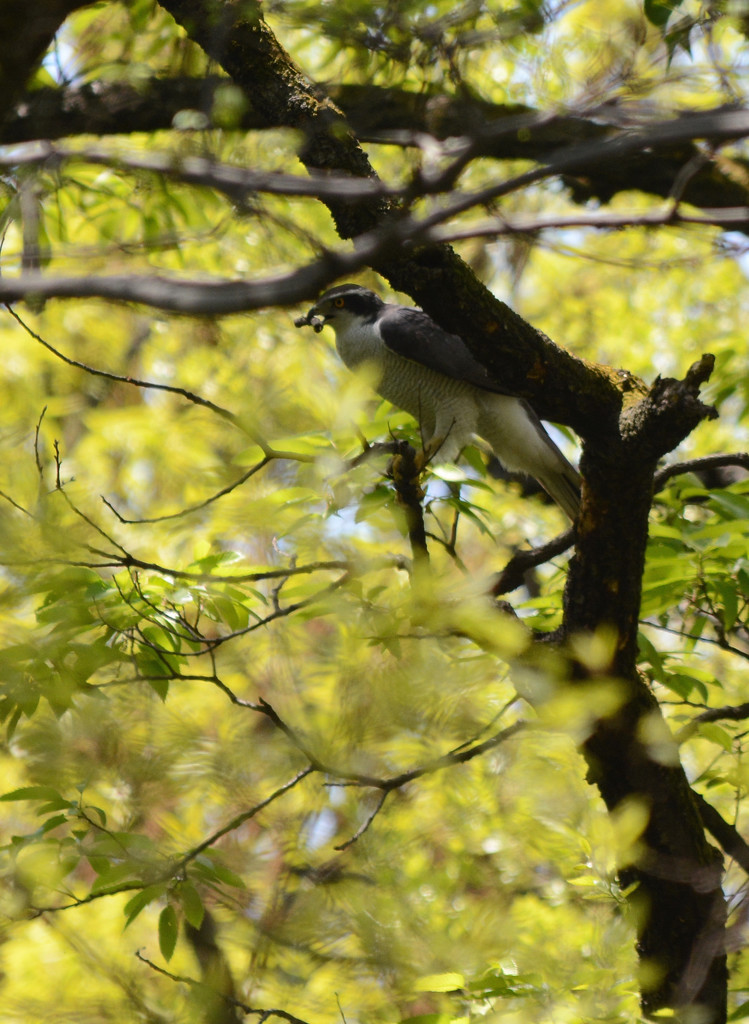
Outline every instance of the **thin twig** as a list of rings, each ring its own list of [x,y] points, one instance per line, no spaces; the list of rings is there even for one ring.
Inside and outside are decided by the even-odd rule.
[[[65,355],[29,327],[10,305],[6,304],[5,307],[9,313],[27,333],[31,337],[59,359],[68,365],[75,367],[91,375],[100,377],[113,381],[127,384],[144,389],[158,390],[180,395],[192,403],[207,408],[236,425],[241,427],[240,419],[228,410],[186,389],[177,386],[159,383],[121,375],[99,369]]]
[[[490,592],[495,596],[510,592],[523,584],[525,572],[529,569],[538,566],[563,553],[573,544],[575,535],[574,528],[570,527],[567,531],[539,547],[516,552],[501,571],[496,576]]]
[[[140,525],[157,523],[183,517],[202,510],[233,491],[244,483],[267,465],[270,459],[265,456],[262,460],[237,479],[198,504],[184,508],[176,512],[164,514],[159,516],[131,519],[123,516],[105,496],[101,494],[101,500],[105,504],[121,523],[128,525]]]
[[[665,483],[673,477],[693,472],[697,473],[704,471],[732,466],[743,468],[749,471],[749,453],[739,452],[733,453],[719,454],[688,460],[663,467],[654,475],[654,489],[656,493],[664,487]]]
[[[259,1024],[273,1016],[281,1018],[291,1024],[308,1024],[308,1022],[284,1010],[276,1008],[254,1008],[232,996],[222,993],[215,989],[211,989],[227,1003],[240,1009],[246,1014],[260,1015],[260,1020]],[[138,950],[135,954],[136,958],[157,973],[175,982],[185,984],[194,988],[206,988],[205,983],[191,977],[176,974],[165,969],[156,964]]]
[[[34,447],[35,462],[40,480],[43,478],[43,467],[39,451],[40,433],[41,426],[48,407],[45,404],[35,426]]]
[[[745,659],[749,659],[749,652],[736,647],[730,644],[725,638],[717,637],[711,637],[699,634],[692,633],[645,619],[646,620],[640,620],[640,624],[646,626],[656,629],[687,639],[711,644],[721,649]]]
[[[358,840],[370,827],[384,805],[391,790],[383,790],[380,794],[374,808],[366,818],[360,827],[344,842],[335,846],[334,849],[339,852],[344,851],[354,845]]]
[[[248,810],[236,816],[224,826],[216,831],[183,855],[176,863],[172,875],[178,874],[194,859],[224,836],[233,831],[252,818],[293,788],[306,777],[315,771],[315,767],[311,764],[300,771],[287,782],[273,791],[270,795]]]
[[[22,512],[27,516],[31,518],[35,518],[32,513],[25,508],[9,495],[4,492],[5,491],[0,490],[0,498],[5,500],[16,509]]]

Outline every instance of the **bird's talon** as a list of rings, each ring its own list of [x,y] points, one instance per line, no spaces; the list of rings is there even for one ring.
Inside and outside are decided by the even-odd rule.
[[[421,451],[417,452],[414,461],[419,473],[423,472],[429,464],[439,452],[444,442],[444,438],[433,438],[425,443]]]
[[[355,370],[364,363],[372,364],[380,377],[376,390],[384,398],[413,413],[416,409],[423,429],[432,434],[437,426],[441,436],[433,438],[418,452],[392,460],[390,474],[399,486],[419,492],[419,477],[436,456],[442,462],[451,461],[477,432],[489,443],[501,460],[534,477],[574,522],[579,508],[580,477],[546,432],[538,418],[526,401],[507,393],[499,380],[489,373],[459,336],[447,332],[421,310],[383,302],[375,293],[351,282],[327,290],[307,313],[295,320],[296,327],[311,326],[318,334],[327,323],[335,329],[337,349],[344,363]]]

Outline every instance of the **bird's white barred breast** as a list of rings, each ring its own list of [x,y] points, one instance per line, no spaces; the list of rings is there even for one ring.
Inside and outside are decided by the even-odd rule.
[[[545,431],[538,418],[525,401],[440,372],[424,364],[401,356],[383,342],[377,319],[367,320],[345,309],[340,309],[331,321],[336,333],[336,347],[344,363],[353,370],[369,365],[374,368],[373,386],[379,395],[418,420],[424,442],[440,441],[438,461],[452,461],[477,435],[488,442],[507,470],[532,474],[572,520],[576,518],[579,505],[580,477]],[[416,350],[424,356],[424,336],[416,331]],[[466,371],[462,356],[455,364],[457,373]],[[408,341],[401,333],[398,337],[400,345]]]
[[[375,368],[377,378],[373,383],[378,394],[394,405],[408,412],[419,421],[425,441],[437,435],[449,437],[449,449],[453,458],[470,439],[470,435],[475,431],[478,414],[478,390],[466,382],[451,378],[393,352],[384,345],[376,325],[353,321],[346,325],[338,324],[336,332],[336,347],[344,363],[352,369],[369,364]]]

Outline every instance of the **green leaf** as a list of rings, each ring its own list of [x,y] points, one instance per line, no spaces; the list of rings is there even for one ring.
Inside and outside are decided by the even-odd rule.
[[[644,0],[643,10],[648,21],[657,28],[663,28],[668,21],[670,16],[681,4],[681,0]]]
[[[155,693],[158,695],[162,702],[166,702],[168,696],[170,684],[170,680],[164,677],[160,678],[156,676],[146,676],[145,680]]]
[[[127,902],[124,908],[124,913],[126,920],[125,929],[129,926],[148,904],[162,896],[166,890],[166,883],[159,883],[148,886],[141,890]]]
[[[668,65],[670,65],[677,50],[680,48],[691,58],[691,44],[690,39],[692,30],[696,24],[691,17],[684,17],[669,31],[665,34],[664,39],[668,53]]]
[[[142,632],[143,638],[155,648],[157,653],[166,653],[170,651],[175,653],[179,653],[181,648],[181,641],[172,630],[166,628],[158,625],[151,625],[143,627]]]
[[[104,810],[97,806],[92,805],[88,805],[86,809],[90,812],[95,812],[99,818],[102,825],[106,826],[107,822],[107,816]]]
[[[727,1022],[732,1022],[746,1019],[749,1015],[749,1001],[746,1001],[736,1008],[727,1018]]]
[[[195,929],[200,928],[202,923],[205,911],[200,895],[194,885],[188,881],[184,881],[178,886],[177,893],[180,903],[186,919]]]
[[[174,909],[171,905],[167,905],[160,914],[158,927],[159,945],[163,957],[169,962],[174,952],[176,945],[178,933],[178,923],[176,913]]]
[[[730,631],[733,627],[738,616],[739,604],[739,597],[736,586],[733,580],[724,580],[716,581],[714,585],[716,590],[720,597],[723,608],[721,617],[723,626],[726,631]]]
[[[648,638],[641,631],[638,635],[638,642],[639,660],[648,662],[652,669],[653,677],[660,681],[663,681],[664,671],[664,664],[663,657]]]
[[[749,519],[749,496],[733,493],[729,491],[711,492],[710,504],[717,507],[721,511],[731,518],[739,520],[745,520]]]
[[[241,604],[224,595],[219,594],[213,597],[211,601],[207,602],[206,610],[214,620],[224,624],[233,632],[246,627],[249,620],[249,611]]]
[[[194,862],[194,870],[199,874],[211,881],[221,881],[236,888],[245,889],[246,887],[242,878],[223,865],[215,862],[212,859],[201,857]]]
[[[107,866],[99,875],[92,885],[91,892],[96,893],[113,888],[117,887],[122,883],[126,881],[131,881],[138,876],[135,865],[131,863],[119,864],[112,865],[111,862],[106,862]]]
[[[723,728],[715,723],[700,723],[698,732],[701,736],[723,748],[726,751],[730,753],[733,749],[733,737]]]
[[[42,831],[46,833],[59,826],[68,822],[68,815],[60,814],[47,819],[42,826]]]
[[[0,796],[0,801],[33,800],[43,799],[55,803],[57,807],[65,807],[69,806],[70,802],[64,799],[60,793],[52,787],[48,786],[39,785],[19,788],[9,792]]]
[[[433,992],[449,992],[459,990],[463,988],[465,984],[465,979],[462,974],[454,972],[448,972],[441,974],[429,975],[418,979],[414,987],[416,991]]]
[[[507,973],[500,968],[492,968],[477,978],[470,981],[467,987],[475,998],[511,998],[526,997],[538,991],[542,986],[539,978],[533,976]],[[595,882],[600,887],[602,881],[596,877]],[[571,884],[579,884],[581,880],[571,880]]]
[[[696,688],[702,700],[707,700],[707,690],[704,684],[693,676],[686,673],[672,672],[666,672],[659,680],[663,685],[685,700],[689,699]]]
[[[48,814],[55,811],[77,807],[76,803],[65,799],[61,796],[50,800],[36,809],[36,814],[41,815]]]

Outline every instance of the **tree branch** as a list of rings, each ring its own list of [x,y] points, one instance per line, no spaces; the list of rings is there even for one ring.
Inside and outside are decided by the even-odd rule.
[[[234,414],[209,400],[178,386],[142,380],[101,370],[65,355],[31,329],[19,315],[6,304],[6,309],[27,334],[56,357],[68,365],[80,369],[93,376],[101,377],[115,382],[128,384],[139,388],[163,391],[179,395],[196,405],[202,406],[239,426],[239,420]]]
[[[656,473],[654,479],[654,493],[659,492],[670,479],[677,476],[692,473],[700,474],[727,467],[737,467],[749,471],[749,453],[726,453],[692,459],[666,466]]]
[[[729,824],[713,806],[699,793],[695,791],[694,796],[703,822],[705,827],[720,845],[724,852],[738,863],[745,873],[749,874],[749,846],[734,826]]]
[[[582,142],[603,142],[615,134],[642,128],[642,120],[630,119],[623,110],[591,110],[569,115],[549,115],[521,105],[494,104],[469,95],[457,96],[434,90],[416,93],[397,88],[329,83],[313,88],[339,106],[359,140],[403,146],[421,146],[425,137],[455,145],[455,139],[470,139],[477,154],[503,160],[548,160],[561,148]],[[42,88],[24,96],[0,135],[5,144],[94,133],[101,135],[169,129],[176,114],[185,109],[201,110],[210,126],[216,87],[226,84],[226,79],[216,76],[206,79],[187,78],[153,79],[136,89],[125,83],[98,82],[65,89]],[[695,135],[684,116],[677,119],[686,131],[663,138],[656,129],[652,142],[633,159],[590,165],[583,180],[570,175],[568,182],[575,200],[586,203],[593,195],[607,202],[617,191],[633,189],[668,198],[682,169],[701,153],[692,143],[706,128],[698,123]],[[749,205],[747,161],[732,156],[730,162],[708,161],[690,177],[680,197],[697,207],[736,207]],[[246,93],[251,106],[236,126],[245,131],[276,127],[252,105],[252,90]]]
[[[26,0],[4,0],[0,6],[0,126],[11,113],[15,101],[20,96],[28,80],[53,40],[61,25],[70,13],[88,4],[91,0],[36,0],[32,17]]]
[[[570,548],[574,542],[574,527],[566,531],[546,544],[539,547],[516,552],[505,566],[497,575],[490,591],[495,597],[510,592],[523,584],[525,573],[530,569],[538,566],[561,554]]]

